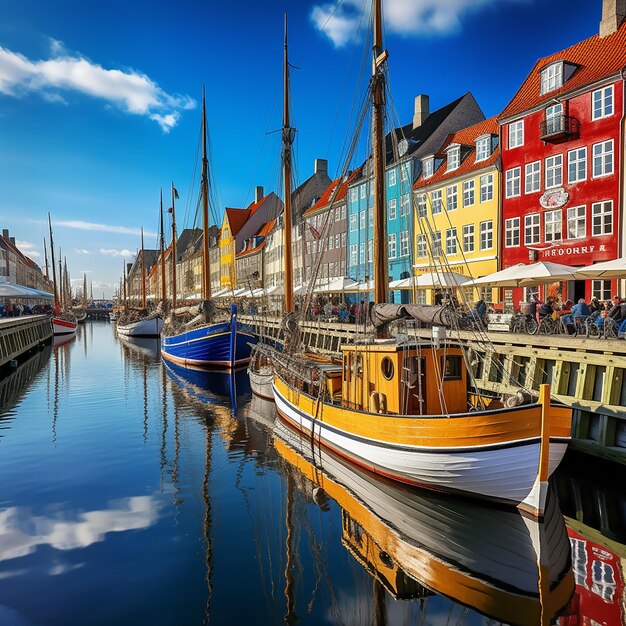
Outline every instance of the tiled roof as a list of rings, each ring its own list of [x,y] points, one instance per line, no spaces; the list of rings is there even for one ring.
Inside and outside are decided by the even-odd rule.
[[[261,198],[258,202],[254,202],[245,209],[233,208],[226,208],[225,210],[228,217],[231,233],[233,236],[237,234],[251,216],[255,213],[257,209],[261,207],[270,194],[268,194]]]
[[[626,21],[616,32],[603,38],[595,35],[571,47],[538,60],[518,91],[498,118],[508,118],[533,108],[560,95],[578,89],[619,72],[626,64]],[[540,90],[541,83],[540,70],[547,65],[560,60],[574,64],[578,66],[572,75],[560,88],[541,95]]]
[[[339,183],[341,179],[337,178],[329,185],[322,195],[319,200],[304,212],[304,216],[313,214],[321,209],[328,207],[330,203],[332,195],[336,187]],[[345,199],[347,192],[349,183],[359,175],[363,166],[358,168],[348,176],[341,185],[334,200],[337,203]]]
[[[248,240],[244,249],[236,254],[236,259],[256,252],[262,249],[266,244],[266,237],[270,234],[276,223],[276,219],[265,223],[262,226],[252,239]],[[257,246],[253,247],[253,242],[255,237],[263,237],[263,241],[258,244]]]
[[[160,264],[161,259],[159,254],[156,261],[152,267],[149,273],[149,278],[151,278],[155,275]],[[172,244],[170,244],[164,252],[164,257],[166,261],[169,256],[170,256],[172,249]]]
[[[452,144],[460,144],[470,149],[462,153],[462,160],[459,167],[451,171],[446,171],[447,163],[445,158],[431,177],[425,178],[421,173],[412,188],[417,189],[437,184],[446,180],[468,174],[476,170],[480,170],[493,164],[498,160],[500,153],[499,144],[489,158],[478,162],[475,161],[476,155],[476,149],[475,140],[479,137],[486,134],[498,135],[498,123],[495,116],[484,121],[451,134],[446,139],[439,152],[444,150]]]

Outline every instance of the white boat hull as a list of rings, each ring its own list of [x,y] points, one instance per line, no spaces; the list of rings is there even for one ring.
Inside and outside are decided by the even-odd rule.
[[[310,436],[313,431],[316,442],[359,465],[379,474],[404,483],[452,493],[463,493],[488,499],[519,504],[533,496],[538,473],[540,446],[539,438],[499,445],[465,448],[443,449],[391,444],[361,437],[356,437],[350,433],[327,425],[323,419],[317,419],[291,404],[273,385],[273,389],[277,410],[281,418],[292,427]],[[564,456],[568,442],[551,438],[549,452],[549,475],[555,470]]]
[[[252,392],[255,396],[274,403],[273,383],[274,377],[274,371],[272,367],[267,365],[257,370],[255,370],[248,368],[249,379]]]
[[[70,335],[76,333],[77,323],[64,320],[56,318],[52,318],[53,335],[56,336]]]
[[[118,324],[117,329],[118,334],[127,337],[156,337],[160,336],[164,324],[162,319],[159,316],[140,320],[126,324]]]

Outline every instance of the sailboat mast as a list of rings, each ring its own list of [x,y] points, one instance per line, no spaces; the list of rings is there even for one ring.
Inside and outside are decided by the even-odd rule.
[[[44,236],[44,255],[45,261],[46,279],[49,280],[49,268],[47,252],[46,240]]]
[[[287,14],[285,12],[284,17],[284,59],[283,78],[284,96],[283,119],[282,138],[283,148],[282,152],[284,187],[284,231],[283,235],[284,253],[285,308],[287,314],[294,311],[293,292],[292,235],[291,192],[291,177],[292,161],[291,148],[294,138],[294,133],[290,125],[289,86],[288,45]]]
[[[164,230],[163,208],[162,193],[162,188],[160,194],[160,248],[161,270],[161,296],[164,307],[165,305],[167,297],[166,291],[165,260],[164,251],[165,253],[164,237],[165,239]]]
[[[204,87],[203,85],[202,98],[202,124],[203,146],[202,171],[202,188],[203,210],[203,298],[206,300],[210,299],[211,294],[210,260],[209,253],[209,220],[208,197],[208,169],[207,146],[207,130]]]
[[[59,260],[58,264],[59,280],[59,297],[60,305],[62,309],[65,307],[64,278],[62,268],[62,259],[61,250],[59,250]]]
[[[87,306],[87,280],[86,273],[84,273],[83,290],[83,302],[85,309]]]
[[[382,11],[381,0],[373,0],[374,24],[373,32],[372,91],[372,137],[374,176],[374,193],[373,256],[374,303],[383,303],[387,300],[388,264],[386,249],[385,207],[385,162],[384,139],[384,103],[385,87],[384,64],[388,56],[387,51],[383,51],[382,30]]]
[[[145,256],[144,241],[143,230],[143,226],[141,229],[141,252],[142,274],[142,308],[146,309],[146,279]]]
[[[173,181],[171,186],[172,204],[171,208],[172,218],[172,292],[172,308],[175,309],[176,307],[177,292],[176,287],[176,260],[177,256],[176,247],[176,232],[175,209],[175,200],[176,192]]]
[[[59,308],[59,298],[57,286],[57,281],[55,264],[54,245],[52,231],[51,220],[50,213],[48,214],[49,222],[50,239],[51,255],[52,264],[53,282],[53,287],[55,303],[55,309],[58,310]]]
[[[126,262],[124,258],[123,261],[123,304],[125,308],[127,305],[127,293],[126,272]]]

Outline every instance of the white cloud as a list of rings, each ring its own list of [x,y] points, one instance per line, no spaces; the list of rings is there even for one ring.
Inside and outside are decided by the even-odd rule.
[[[488,6],[497,6],[502,4],[503,0],[388,0],[384,6],[384,19],[387,31],[403,35],[417,35],[440,36],[459,31],[463,17],[468,13],[477,11]],[[364,0],[344,0],[342,4],[325,4],[314,6],[311,13],[311,19],[317,29],[324,32],[336,47],[341,47],[352,39],[357,30],[364,3]],[[506,2],[523,2],[529,0],[504,0]]]
[[[92,253],[90,251],[85,249],[80,249],[76,248],[74,249],[77,254],[88,254]]]
[[[126,249],[119,250],[115,249],[107,249],[101,248],[100,251],[101,254],[108,255],[115,257],[125,257],[129,258],[134,255],[130,250]]]
[[[26,241],[16,240],[16,246],[24,255],[29,257],[34,260],[39,258],[42,256],[41,253],[34,249],[35,245],[30,242]]]
[[[104,232],[119,234],[141,236],[141,229],[132,227],[116,226],[96,223],[92,223],[79,220],[62,220],[60,221],[55,221],[53,226],[57,226],[89,231]],[[144,237],[156,237],[157,234],[153,232],[144,230]]]
[[[31,92],[40,93],[47,101],[66,102],[59,91],[77,92],[101,99],[127,113],[146,116],[159,124],[163,132],[169,132],[176,124],[180,116],[180,111],[195,108],[196,101],[186,95],[168,94],[148,76],[136,70],[107,69],[78,54],[67,52],[62,42],[51,39],[51,55],[49,59],[33,60],[19,53],[0,47],[0,93],[10,96],[19,97]]]

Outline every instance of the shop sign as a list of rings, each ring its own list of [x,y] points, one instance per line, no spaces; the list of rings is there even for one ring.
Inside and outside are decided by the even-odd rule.
[[[549,190],[542,194],[539,200],[541,206],[546,209],[553,209],[561,207],[567,203],[569,199],[569,194],[562,188],[558,188]]]
[[[544,259],[549,258],[571,256],[577,256],[587,254],[606,252],[606,244],[602,244],[598,246],[594,245],[566,246],[557,246],[546,249],[542,251],[542,256]]]

